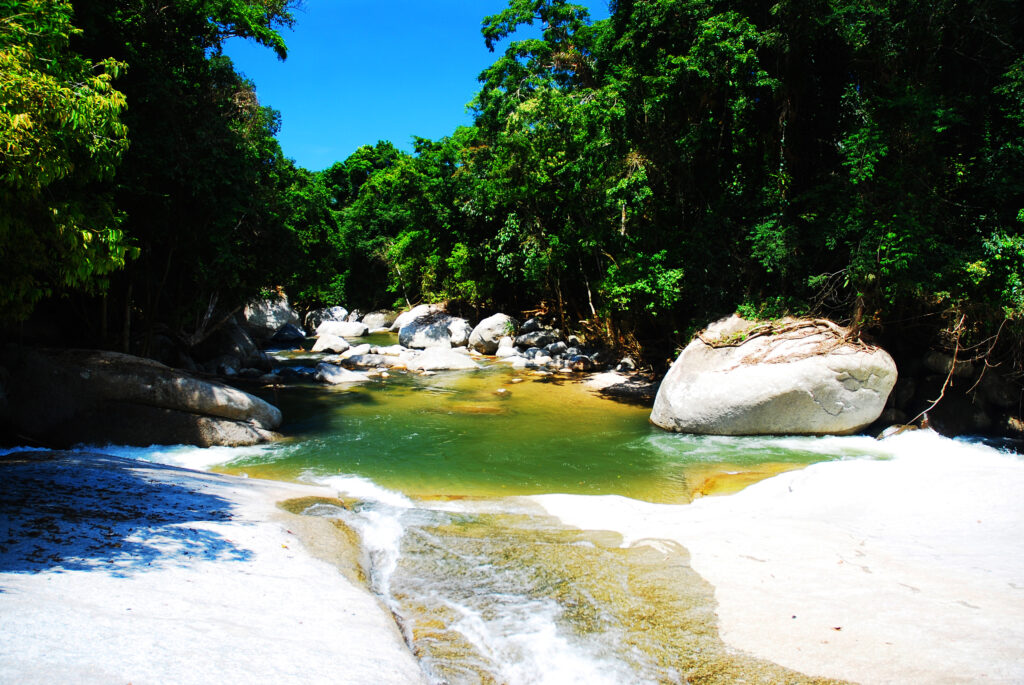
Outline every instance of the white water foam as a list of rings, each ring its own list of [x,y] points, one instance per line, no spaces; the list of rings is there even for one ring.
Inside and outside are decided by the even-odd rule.
[[[594,651],[593,646],[579,645],[568,639],[558,627],[562,609],[555,601],[548,599],[525,600],[521,598],[511,598],[515,603],[501,602],[500,611],[488,611],[486,618],[479,609],[448,603],[461,616],[451,627],[461,633],[481,653],[499,668],[499,681],[536,685],[564,685],[569,683],[617,685],[623,683],[643,683],[629,665],[612,656],[604,657]]]
[[[143,447],[117,445],[91,446],[77,445],[75,451],[95,452],[202,471],[208,470],[214,466],[228,464],[237,460],[255,458],[264,463],[285,457],[295,447],[273,444],[243,447],[200,447],[189,445],[154,445]]]
[[[393,603],[391,597],[391,579],[397,567],[401,552],[401,543],[406,531],[403,516],[415,507],[411,500],[400,493],[383,488],[363,477],[347,475],[331,476],[318,476],[308,473],[303,475],[302,480],[326,486],[336,490],[341,494],[361,500],[360,505],[354,510],[333,508],[325,511],[307,510],[310,515],[325,515],[342,520],[360,536],[364,553],[366,557],[364,570],[369,578],[371,590],[381,596],[389,605]]]

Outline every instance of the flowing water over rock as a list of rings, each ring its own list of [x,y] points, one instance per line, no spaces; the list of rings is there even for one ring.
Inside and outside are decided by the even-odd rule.
[[[695,497],[736,490],[751,482],[813,462],[849,456],[885,456],[874,440],[859,438],[719,438],[668,434],[648,424],[649,408],[599,398],[576,381],[543,379],[495,364],[476,371],[421,376],[396,372],[388,379],[343,389],[309,385],[280,388],[267,398],[283,408],[289,440],[273,445],[211,453],[187,449],[149,450],[147,458],[201,466],[221,462],[216,470],[265,478],[312,481],[332,486],[342,495],[339,500],[299,501],[285,505],[296,513],[333,519],[341,537],[358,541],[367,584],[393,612],[425,670],[437,683],[653,683],[812,682],[803,676],[729,650],[718,637],[712,588],[690,568],[686,549],[662,540],[640,541],[624,547],[618,534],[570,529],[519,495],[551,493],[615,494],[651,502],[686,503]]]

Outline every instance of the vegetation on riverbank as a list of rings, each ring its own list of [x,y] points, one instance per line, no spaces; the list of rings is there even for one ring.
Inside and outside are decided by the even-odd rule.
[[[412,155],[381,141],[318,173],[294,167],[273,139],[278,119],[219,51],[227,36],[248,36],[286,55],[279,29],[293,21],[287,0],[134,4],[114,9],[91,2],[0,3],[0,57],[2,61],[0,181],[5,316],[14,321],[26,318],[36,303],[61,296],[87,325],[78,335],[90,343],[149,352],[155,332],[169,333],[186,346],[197,344],[229,313],[263,289],[282,284],[301,306],[343,304],[367,310],[400,302],[447,299],[481,311],[544,311],[566,328],[640,349],[660,361],[709,319],[737,310],[749,315],[814,314],[901,339],[1023,368],[1024,312],[1024,22],[1013,0],[867,3],[851,0],[807,3],[705,0],[618,0],[609,19],[591,23],[584,8],[557,0],[511,0],[507,10],[483,20],[483,39],[492,47],[527,23],[541,28],[539,37],[511,41],[482,76],[474,124],[437,141],[418,139]],[[55,101],[22,97],[31,90],[59,93]]]

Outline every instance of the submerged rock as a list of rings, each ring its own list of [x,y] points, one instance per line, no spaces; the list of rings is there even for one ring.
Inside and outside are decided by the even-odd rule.
[[[352,383],[365,382],[370,380],[368,376],[364,373],[349,370],[342,367],[327,363],[321,363],[316,366],[316,371],[314,376],[315,380],[332,385],[336,385],[346,383]]]
[[[845,338],[845,331],[831,322],[791,320],[761,325],[733,317],[708,328],[684,349],[660,385],[650,420],[660,427],[679,432],[730,435],[769,434],[850,434],[867,426],[878,418],[897,379],[896,364],[884,350]]]

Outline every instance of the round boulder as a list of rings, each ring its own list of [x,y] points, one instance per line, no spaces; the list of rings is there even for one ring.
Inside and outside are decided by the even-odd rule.
[[[494,355],[498,349],[501,340],[512,335],[516,332],[518,325],[515,319],[503,313],[498,313],[484,319],[473,329],[469,337],[469,347],[483,354]]]
[[[322,352],[330,352],[339,354],[351,348],[350,344],[345,339],[338,336],[330,335],[324,335],[318,338],[311,351],[315,353]]]
[[[448,328],[453,319],[439,310],[417,318],[403,326],[399,331],[399,344],[409,349],[423,349],[436,347],[447,348],[452,347],[451,332]]]
[[[898,376],[895,363],[885,351],[850,338],[847,331],[825,320],[787,320],[760,325],[734,317],[710,326],[684,349],[660,385],[650,420],[661,428],[684,433],[734,435],[775,434],[851,434],[869,425],[879,417]]]
[[[349,313],[344,307],[339,306],[317,309],[308,312],[304,322],[307,329],[316,330],[320,324],[326,321],[345,321]]]

